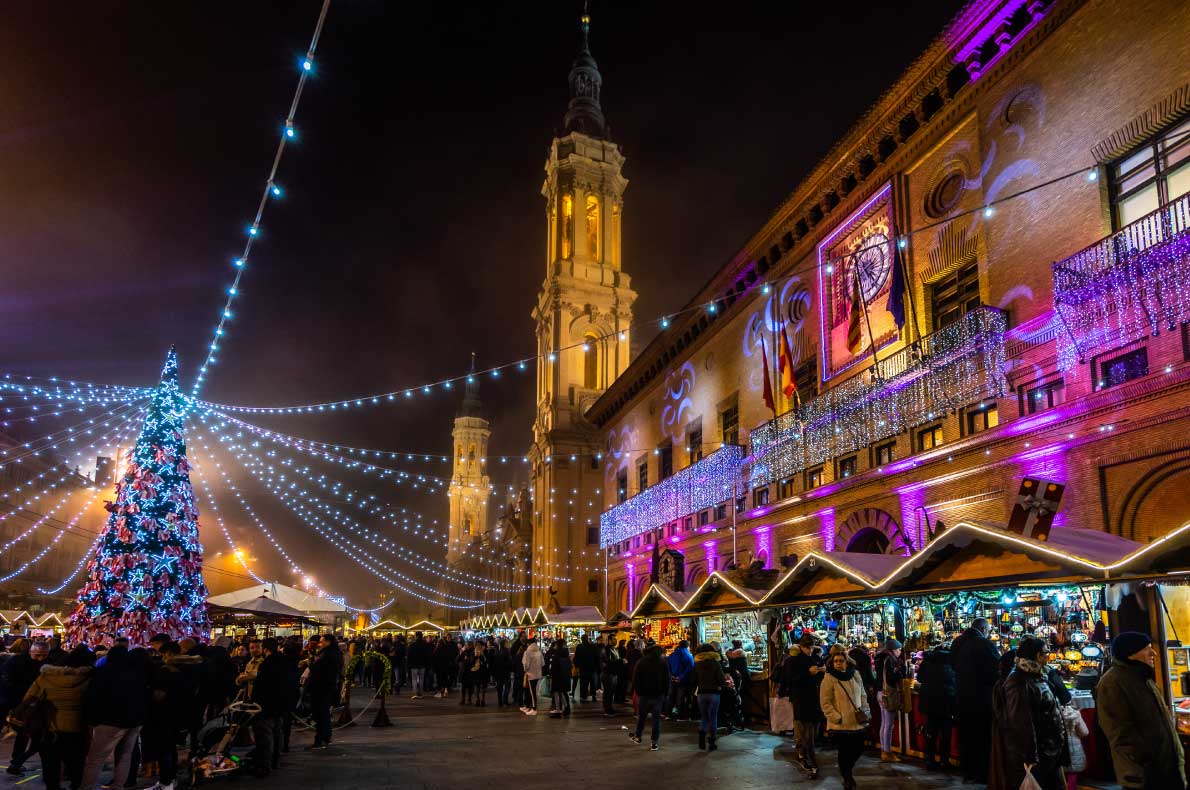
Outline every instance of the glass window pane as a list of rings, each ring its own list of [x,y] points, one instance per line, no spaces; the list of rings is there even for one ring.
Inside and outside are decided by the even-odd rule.
[[[1175,170],[1168,173],[1167,178],[1167,193],[1171,201],[1185,194],[1190,191],[1190,161],[1187,161]]]
[[[1154,184],[1118,203],[1118,220],[1121,227],[1131,223],[1158,209],[1158,197],[1157,186]]]
[[[1117,178],[1125,175],[1144,164],[1146,160],[1152,160],[1154,153],[1151,141],[1150,143],[1126,159],[1114,166],[1113,171]]]

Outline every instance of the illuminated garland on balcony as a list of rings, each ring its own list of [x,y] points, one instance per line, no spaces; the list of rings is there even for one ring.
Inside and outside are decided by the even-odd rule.
[[[601,514],[600,521],[600,547],[604,548],[717,504],[732,497],[735,484],[739,482],[744,456],[743,448],[736,445],[727,445],[694,464]]]
[[[1146,336],[1172,330],[1190,315],[1190,195],[1185,195],[1168,206],[1129,225],[1117,233],[1053,265],[1055,311],[1060,321],[1057,340],[1060,367],[1067,369],[1084,360],[1096,348],[1117,348]]]
[[[873,377],[874,368],[820,394],[798,410],[790,411],[750,432],[754,462],[751,479],[752,485],[767,485],[844,454],[858,450],[973,403],[1002,395],[1006,388],[1003,376],[1005,317],[999,310],[983,308],[967,313],[961,320],[880,362],[883,379]]]

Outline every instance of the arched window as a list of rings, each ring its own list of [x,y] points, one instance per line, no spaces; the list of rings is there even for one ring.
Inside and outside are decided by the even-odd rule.
[[[586,219],[587,253],[593,260],[599,260],[600,244],[600,205],[598,197],[589,194],[586,198]]]
[[[597,389],[599,385],[599,338],[591,332],[583,339],[586,349],[584,357],[584,387],[588,389]]]
[[[470,515],[465,515],[463,522],[463,529],[462,531],[464,535],[470,535],[472,528],[472,521]]]
[[[561,259],[567,259],[572,258],[574,219],[574,213],[573,198],[569,193],[562,196],[561,241]]]

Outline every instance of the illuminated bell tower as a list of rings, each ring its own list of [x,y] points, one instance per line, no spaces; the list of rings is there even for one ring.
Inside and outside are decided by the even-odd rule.
[[[472,354],[471,372],[467,379],[466,390],[461,409],[455,419],[452,433],[453,443],[453,471],[448,491],[449,503],[449,517],[447,563],[454,563],[473,540],[481,538],[488,527],[488,506],[491,495],[490,480],[486,472],[486,462],[491,432],[489,422],[482,415],[482,407],[478,394],[478,378],[475,373],[475,355]]]
[[[588,528],[599,524],[601,465],[594,457],[602,448],[595,431],[583,417],[588,408],[629,364],[631,309],[636,296],[621,266],[623,194],[628,182],[621,173],[625,159],[611,137],[599,102],[603,81],[588,46],[589,16],[581,18],[581,47],[569,73],[570,98],[561,134],[553,139],[546,164],[542,193],[546,200],[547,245],[545,279],[533,314],[537,338],[536,414],[531,451],[534,539],[533,549],[534,604],[545,605],[553,584],[563,605],[603,604],[603,577],[578,568],[603,564],[596,540],[591,543]]]

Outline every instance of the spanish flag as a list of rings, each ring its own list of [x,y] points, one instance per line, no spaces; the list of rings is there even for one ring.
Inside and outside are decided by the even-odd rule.
[[[847,347],[853,353],[858,353],[862,346],[861,315],[863,308],[861,301],[862,297],[860,288],[858,267],[852,266],[852,290],[847,337]]]
[[[766,349],[767,343],[762,336],[761,340],[762,352],[764,400],[765,405],[776,415],[777,411],[773,395],[769,363]]]

